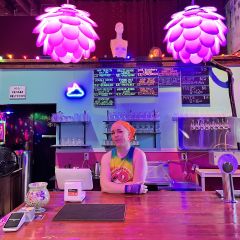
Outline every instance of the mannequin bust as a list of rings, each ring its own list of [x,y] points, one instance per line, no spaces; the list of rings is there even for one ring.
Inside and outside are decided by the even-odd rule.
[[[117,57],[126,58],[127,56],[127,52],[128,42],[127,40],[123,40],[122,37],[123,32],[124,28],[123,23],[119,22],[117,24],[116,22],[115,28],[116,34],[116,38],[111,40],[110,42],[111,52],[112,50],[112,55],[113,57]]]

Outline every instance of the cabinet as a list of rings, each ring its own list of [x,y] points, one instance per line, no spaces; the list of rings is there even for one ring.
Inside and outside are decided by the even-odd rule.
[[[21,168],[9,174],[4,176],[0,176],[0,187],[1,191],[0,198],[0,217],[4,216],[5,215],[14,209],[24,201],[23,191],[22,178],[22,168]]]
[[[76,114],[73,116],[64,116],[61,114],[56,117],[52,117],[52,123],[54,123],[57,125],[58,137],[58,144],[54,145],[51,146],[53,147],[60,148],[79,147],[86,148],[91,146],[86,144],[86,136],[87,126],[89,122],[89,118],[85,110],[82,115]],[[83,137],[82,140],[79,136],[79,138],[69,136],[64,138],[62,136],[62,129],[67,125],[77,126],[82,125]]]
[[[160,122],[159,119],[159,115],[155,110],[151,112],[138,113],[130,111],[131,112],[124,113],[120,113],[122,112],[116,113],[107,111],[107,120],[103,121],[104,122],[106,127],[106,131],[103,133],[106,135],[106,139],[103,144],[103,146],[107,148],[109,147],[113,147],[114,146],[111,140],[111,125],[116,121],[120,119],[129,122],[136,130],[135,139],[132,143],[132,145],[139,146],[141,146],[141,142],[139,139],[140,136],[146,135],[150,135],[153,139],[153,147],[156,148],[160,145],[160,140],[158,143],[158,137],[156,136],[160,135],[159,126]]]

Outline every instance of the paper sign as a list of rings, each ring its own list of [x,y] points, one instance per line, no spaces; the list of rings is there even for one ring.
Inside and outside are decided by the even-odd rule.
[[[26,99],[26,86],[10,86],[9,91],[9,99]]]

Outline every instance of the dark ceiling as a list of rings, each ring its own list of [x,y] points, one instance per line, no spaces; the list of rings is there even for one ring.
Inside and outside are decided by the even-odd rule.
[[[0,16],[35,16],[41,13],[43,13],[45,8],[48,7],[55,6],[59,6],[68,2],[71,4],[75,4],[78,0],[68,0],[70,1],[64,0],[0,0]]]
[[[90,0],[36,0],[0,0],[0,16],[35,16],[44,13],[44,9],[47,7],[58,6],[60,6],[67,3],[72,4],[77,6],[81,2],[86,2]],[[183,4],[183,7],[187,2],[187,6],[191,4],[192,0],[176,0],[176,1],[179,5]],[[211,2],[215,2],[213,1],[207,1],[195,0],[194,2],[199,5],[201,5],[200,2],[203,2],[205,6],[206,5],[212,5],[208,3]],[[226,0],[222,0],[220,1],[225,3],[228,1]],[[114,1],[124,1],[124,0],[111,0]],[[106,4],[109,0],[105,0]],[[93,0],[96,1],[102,1],[100,0]],[[155,0],[158,1],[162,1],[160,0]],[[125,1],[129,1],[130,0],[126,0]]]

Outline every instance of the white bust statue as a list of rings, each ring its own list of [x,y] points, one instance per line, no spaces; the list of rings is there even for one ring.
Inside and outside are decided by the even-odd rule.
[[[124,28],[123,23],[119,22],[117,24],[116,22],[115,28],[116,34],[116,38],[111,40],[110,43],[111,50],[112,52],[112,56],[115,57],[119,57],[126,58],[127,56],[127,52],[128,42],[127,40],[123,40],[122,37],[123,32]]]

